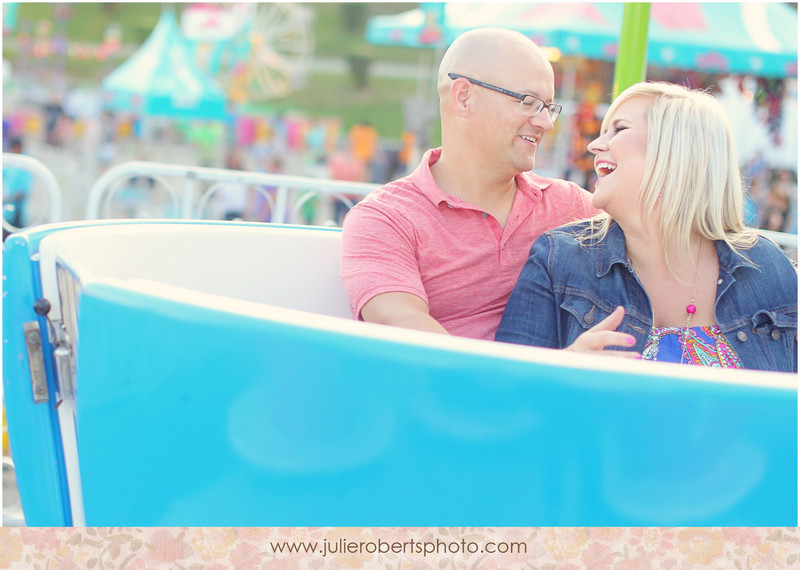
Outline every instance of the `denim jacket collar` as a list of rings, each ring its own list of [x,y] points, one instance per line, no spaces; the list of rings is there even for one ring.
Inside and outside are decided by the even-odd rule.
[[[744,250],[737,253],[725,241],[719,240],[716,243],[718,259],[721,273],[731,274],[740,267],[748,267],[760,272],[761,270],[759,266],[751,261],[748,251]]]
[[[625,254],[625,237],[621,228],[616,222],[612,221],[604,240],[597,245],[597,250],[595,274],[598,278],[608,273],[613,265],[619,263],[628,268],[629,262]],[[745,258],[732,249],[726,242],[719,240],[715,242],[721,273],[731,274],[740,267],[748,267],[760,271],[759,266],[752,262],[746,255],[746,250],[743,254]]]
[[[598,278],[607,274],[613,265],[619,263],[626,267],[629,265],[625,252],[625,239],[624,234],[621,228],[616,222],[612,221],[604,240],[598,243],[597,246],[591,246],[597,248],[595,274]]]

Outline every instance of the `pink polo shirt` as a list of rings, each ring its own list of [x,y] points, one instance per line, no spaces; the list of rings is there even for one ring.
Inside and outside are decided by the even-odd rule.
[[[426,153],[417,169],[407,177],[388,184],[368,195],[347,214],[344,222],[340,274],[355,318],[360,319],[363,306],[376,295],[389,292],[406,292],[420,297],[428,306],[430,315],[453,335],[492,340],[509,297],[534,241],[542,232],[598,213],[591,205],[591,195],[574,183],[541,177],[529,172],[517,176],[517,192],[504,229],[494,217],[469,203],[444,194],[434,181],[430,168],[440,157],[442,149],[432,149]]]

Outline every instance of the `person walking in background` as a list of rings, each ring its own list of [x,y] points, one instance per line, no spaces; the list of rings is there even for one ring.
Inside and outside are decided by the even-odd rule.
[[[61,146],[62,142],[59,127],[64,115],[64,110],[61,102],[61,98],[60,94],[54,91],[50,96],[49,100],[42,108],[44,119],[45,137],[47,144],[54,146]]]
[[[792,209],[792,202],[798,190],[792,179],[792,173],[788,170],[780,169],[774,171],[768,191],[764,197],[762,204],[764,212],[760,227],[768,230],[782,232],[787,231],[790,224]]]
[[[33,177],[31,173],[23,169],[12,167],[3,167],[2,171],[3,191],[3,241],[11,233],[28,225],[28,219],[27,206],[33,186]],[[9,141],[9,153],[23,154],[23,145],[21,139],[16,138]]]
[[[248,214],[250,213],[249,190],[248,185],[241,182],[235,181],[230,182],[226,181],[216,190],[216,198],[217,204],[221,207],[223,220],[234,221],[249,220]],[[225,164],[226,169],[235,171],[244,170],[242,163],[240,152],[236,149],[230,149],[226,155]]]
[[[361,157],[354,152],[352,141],[347,139],[340,143],[339,148],[328,157],[327,168],[331,178],[338,181],[367,182],[369,177],[368,166]],[[350,209],[348,205],[337,199],[333,200],[333,220],[337,225],[341,225],[345,216]],[[354,203],[358,201],[360,196],[353,194],[343,194],[344,197]]]
[[[378,152],[379,140],[377,131],[368,121],[364,120],[352,126],[348,132],[348,139],[351,151],[355,157],[361,161],[370,170]]]

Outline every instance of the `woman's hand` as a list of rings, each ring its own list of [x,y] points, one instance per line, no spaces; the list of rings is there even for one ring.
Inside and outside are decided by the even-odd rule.
[[[606,318],[579,336],[566,350],[584,353],[598,353],[606,355],[611,355],[634,359],[641,359],[641,354],[636,352],[617,350],[603,350],[609,346],[633,346],[637,340],[632,335],[615,331],[622,323],[625,313],[624,307],[619,306]]]

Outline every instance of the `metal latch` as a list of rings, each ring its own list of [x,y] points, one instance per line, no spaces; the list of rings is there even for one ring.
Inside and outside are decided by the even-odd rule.
[[[28,357],[33,394],[33,399],[35,404],[48,402],[49,398],[44,360],[42,339],[39,324],[37,321],[23,323],[23,327]]]
[[[72,361],[71,351],[69,345],[65,343],[61,343],[54,349],[54,355],[57,375],[59,382],[59,390],[61,399],[69,399],[74,397],[75,393],[74,371]]]

